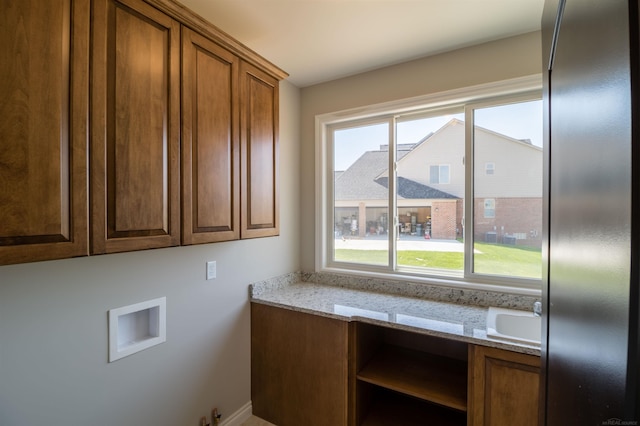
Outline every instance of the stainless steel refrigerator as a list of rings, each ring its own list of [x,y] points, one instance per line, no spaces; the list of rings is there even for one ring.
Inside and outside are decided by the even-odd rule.
[[[544,299],[542,356],[543,372],[543,420],[546,425],[639,425],[638,374],[638,348],[640,244],[640,137],[638,0],[546,0],[542,19],[546,156],[545,208],[550,212],[546,224]]]

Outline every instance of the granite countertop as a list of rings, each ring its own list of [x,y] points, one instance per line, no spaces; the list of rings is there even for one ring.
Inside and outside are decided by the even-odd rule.
[[[254,302],[347,321],[357,321],[475,344],[509,350],[516,352],[540,356],[540,347],[493,339],[487,336],[486,323],[487,307],[477,306],[432,300],[421,298],[375,292],[375,291],[342,287],[308,282],[297,282],[269,287],[251,285],[250,290],[250,301]]]

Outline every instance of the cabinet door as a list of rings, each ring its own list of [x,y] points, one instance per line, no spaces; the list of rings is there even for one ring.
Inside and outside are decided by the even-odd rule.
[[[240,178],[239,155],[238,58],[218,45],[187,28],[183,28],[182,51],[183,56],[182,67],[183,90],[182,95],[182,222],[182,244],[205,243],[238,239],[240,232]]]
[[[279,235],[278,163],[278,115],[279,111],[278,80],[259,70],[250,64],[241,62],[241,137],[242,179],[241,238],[249,238]]]
[[[92,253],[107,253],[178,245],[180,232],[179,156],[180,84],[180,27],[177,22],[140,0],[95,0],[93,10],[91,177]]]
[[[468,418],[468,424],[474,426],[501,426],[506,425],[537,426],[539,415],[540,358],[535,356],[522,354],[498,349],[478,346],[472,346],[473,354],[471,358],[472,366],[470,370],[469,397],[470,404]]]
[[[87,227],[87,180],[88,84],[89,1],[57,0],[0,1],[0,150],[0,265],[87,255],[88,238]]]
[[[251,303],[251,397],[254,414],[279,426],[343,426],[347,424],[348,352],[348,322],[259,304]]]

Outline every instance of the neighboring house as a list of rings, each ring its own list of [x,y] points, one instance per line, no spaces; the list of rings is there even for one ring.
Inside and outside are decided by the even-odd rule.
[[[519,140],[476,126],[474,156],[475,181],[474,196],[475,224],[475,240],[537,246],[541,244],[542,174],[542,149],[525,140]],[[463,203],[465,187],[465,124],[456,118],[452,120],[414,145],[404,144],[399,146],[397,155],[398,217],[400,232],[439,239],[454,239],[462,237],[463,217]],[[336,233],[363,236],[388,232],[388,147],[383,145],[379,151],[366,152],[344,172],[335,174]]]

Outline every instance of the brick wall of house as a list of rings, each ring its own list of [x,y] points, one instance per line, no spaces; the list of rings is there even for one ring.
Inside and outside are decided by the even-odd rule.
[[[475,240],[482,242],[487,241],[487,233],[495,232],[495,238],[498,243],[507,242],[506,236],[523,236],[527,238],[514,240],[517,245],[536,247],[541,247],[542,229],[542,198],[495,198],[495,218],[485,218],[484,199],[476,199],[474,205],[475,217],[474,232]]]
[[[457,210],[457,204],[456,200],[451,200],[449,201],[434,201],[431,208],[432,222],[432,229],[431,238],[436,239],[456,239],[456,231],[458,227],[456,222]]]

